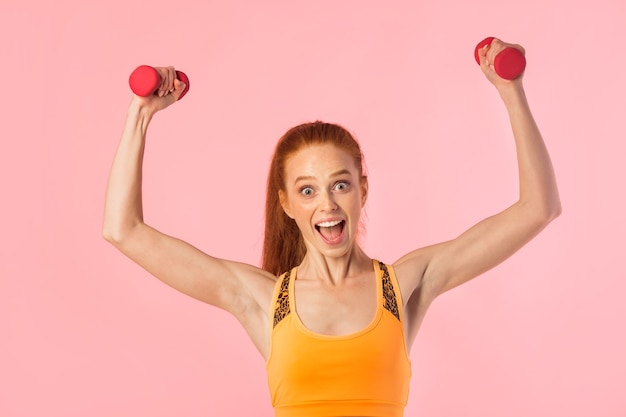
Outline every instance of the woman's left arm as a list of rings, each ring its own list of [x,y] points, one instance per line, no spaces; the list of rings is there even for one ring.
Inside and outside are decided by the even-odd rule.
[[[470,280],[497,265],[513,254],[534,237],[562,212],[553,168],[546,146],[532,114],[524,91],[521,77],[511,81],[498,77],[490,63],[498,52],[506,47],[522,47],[506,44],[496,39],[491,45],[480,50],[481,68],[490,82],[495,85],[508,111],[516,146],[519,174],[519,200],[507,209],[478,223],[455,239],[410,253],[396,263],[398,269],[415,274],[413,278],[430,301],[440,294]]]

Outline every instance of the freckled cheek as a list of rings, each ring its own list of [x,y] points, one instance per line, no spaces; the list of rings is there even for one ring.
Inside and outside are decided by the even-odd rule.
[[[300,226],[304,222],[308,223],[313,215],[314,211],[310,204],[299,204],[294,206],[292,211],[294,218]]]
[[[360,211],[361,209],[361,198],[358,196],[346,196],[346,198],[344,199],[338,199],[337,201],[341,207],[342,206],[345,209],[352,211]]]

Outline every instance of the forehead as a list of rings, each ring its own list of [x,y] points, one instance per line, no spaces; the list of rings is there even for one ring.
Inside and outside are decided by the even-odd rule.
[[[351,155],[346,151],[331,144],[326,144],[322,145],[313,145],[301,149],[288,158],[285,165],[285,176],[288,183],[295,181],[298,177],[313,177],[322,179],[340,171],[347,171],[354,176],[358,175],[358,170],[355,162]]]

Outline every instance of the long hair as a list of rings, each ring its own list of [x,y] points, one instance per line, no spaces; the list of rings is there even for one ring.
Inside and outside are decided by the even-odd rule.
[[[313,145],[331,144],[347,152],[353,157],[360,176],[363,177],[363,156],[360,146],[351,134],[344,128],[336,124],[326,123],[317,121],[300,125],[290,129],[282,136],[277,145],[271,162],[267,184],[267,191],[265,215],[265,229],[262,260],[262,268],[267,271],[277,276],[300,264],[306,253],[306,248],[299,229],[295,221],[287,216],[282,207],[279,196],[279,190],[286,191],[285,182],[285,166],[288,158],[303,148]]]

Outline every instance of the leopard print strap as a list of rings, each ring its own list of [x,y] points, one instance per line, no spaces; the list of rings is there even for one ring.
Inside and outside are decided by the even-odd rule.
[[[274,313],[273,327],[275,327],[290,313],[289,294],[289,286],[291,271],[287,271],[284,275],[281,282],[275,306]],[[384,307],[400,321],[400,317],[397,299],[393,284],[387,267],[384,263],[379,261],[379,266],[382,272],[383,270],[382,283],[382,289],[384,300]]]
[[[274,312],[273,328],[277,326],[276,325],[290,313],[289,294],[289,283],[290,279],[291,271],[287,271],[283,276],[282,281],[280,285],[280,289],[277,297]]]
[[[382,284],[383,293],[384,301],[384,308],[394,315],[400,321],[400,317],[397,299],[392,281],[387,267],[384,263],[379,261],[379,268],[383,271]]]

